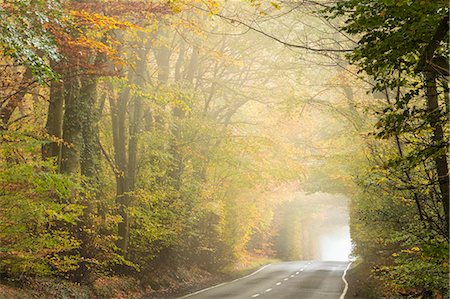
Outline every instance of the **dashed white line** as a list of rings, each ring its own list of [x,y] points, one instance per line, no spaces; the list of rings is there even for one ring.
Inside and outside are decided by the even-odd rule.
[[[294,275],[290,275],[291,278],[295,276]]]
[[[212,289],[225,285],[233,283],[252,276],[256,274],[266,268],[272,265],[273,264],[269,264],[262,267],[256,271],[250,274],[240,278],[238,278],[229,282],[221,283],[217,285],[207,288],[200,290],[190,294],[188,294],[180,298],[186,298]]]
[[[272,291],[272,288],[269,288],[265,290],[265,292],[269,292]]]
[[[298,275],[300,272],[297,271],[295,274]]]
[[[284,278],[284,281],[286,281],[290,278]]]
[[[342,280],[344,281],[345,286],[343,292],[340,297],[339,299],[344,299],[348,289],[348,283],[346,279],[345,280],[345,276],[349,268],[352,263],[351,261],[347,266],[342,276]]]
[[[300,271],[304,271],[304,269],[300,269]]]
[[[281,282],[277,282],[276,284],[277,286],[281,285]]]
[[[255,294],[251,296],[253,297],[251,298],[255,298],[261,295],[259,294]]]

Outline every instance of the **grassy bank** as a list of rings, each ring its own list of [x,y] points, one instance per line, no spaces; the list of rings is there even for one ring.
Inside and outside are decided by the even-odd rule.
[[[371,270],[370,265],[362,260],[359,259],[353,262],[346,275],[346,279],[349,285],[348,291],[346,297],[346,298],[357,299],[378,299],[383,297],[380,291],[380,283],[372,274]]]
[[[128,276],[99,276],[90,283],[82,285],[62,279],[52,278],[28,278],[19,282],[7,281],[0,282],[0,299],[88,299],[92,298],[99,299],[113,298],[118,299],[127,299],[174,298],[217,284],[250,274],[265,265],[280,261],[269,257],[252,255],[244,258],[239,262],[213,273],[197,267],[179,267],[175,269],[167,269],[156,271],[139,280]]]

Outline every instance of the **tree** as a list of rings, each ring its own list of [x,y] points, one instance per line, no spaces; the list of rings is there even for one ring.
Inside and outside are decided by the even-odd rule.
[[[392,238],[385,232],[380,235],[390,244],[394,244],[409,253],[408,258],[401,258],[394,252],[394,261],[398,266],[385,266],[385,273],[391,280],[390,288],[397,289],[403,287],[420,289],[424,296],[429,296],[436,289],[445,294],[449,291],[440,279],[440,287],[433,284],[423,269],[419,280],[412,277],[411,270],[416,267],[433,268],[440,272],[436,275],[441,277],[443,273],[441,263],[446,263],[447,258],[441,251],[448,242],[449,223],[448,150],[448,125],[445,114],[448,104],[446,97],[448,86],[448,4],[443,1],[355,1],[351,0],[338,2],[327,10],[330,18],[343,17],[345,22],[342,26],[342,30],[358,38],[358,44],[348,57],[355,66],[374,80],[374,91],[377,98],[383,101],[377,110],[378,120],[374,134],[379,138],[391,141],[394,146],[395,152],[372,148],[374,169],[374,177],[364,176],[363,185],[370,186],[375,179],[386,193],[387,200],[382,204],[382,211],[375,211],[366,206],[367,211],[360,207],[355,210],[369,216],[372,220],[361,218],[355,220],[365,224],[366,230],[377,221],[395,221],[395,217],[389,213],[389,209],[394,209],[405,216],[411,213],[409,205],[397,205],[400,198],[415,204],[416,220],[401,219],[392,227],[398,238]],[[410,249],[415,243],[420,252],[424,250],[421,258],[431,262],[426,265],[421,263],[418,256],[413,254]],[[377,264],[388,264],[392,257],[384,256]],[[404,281],[392,278],[399,274],[404,275]]]

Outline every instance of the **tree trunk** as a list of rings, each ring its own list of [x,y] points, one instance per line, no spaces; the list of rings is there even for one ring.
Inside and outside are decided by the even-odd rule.
[[[16,109],[21,103],[26,95],[33,86],[32,75],[31,69],[27,68],[24,74],[18,91],[8,100],[4,106],[0,107],[0,118],[1,122],[0,125],[0,129],[6,130],[8,126],[8,122],[9,122],[12,115]]]
[[[133,97],[132,113],[129,114],[130,123],[129,132],[128,157],[128,168],[127,177],[128,183],[130,190],[135,190],[135,182],[137,170],[137,163],[138,141],[138,135],[141,129],[141,123],[143,120],[143,110],[144,110],[141,95],[137,95]],[[147,51],[142,50],[138,52],[139,57],[139,61],[136,67],[136,72],[138,73],[134,76],[134,83],[140,88],[144,88],[147,69],[146,59],[145,61]]]
[[[440,110],[438,102],[438,94],[436,84],[436,78],[433,72],[425,72],[426,82],[426,90],[427,106],[429,113],[429,122],[432,128],[433,134],[432,139],[435,146],[440,149],[444,149],[444,152],[437,155],[434,159],[439,186],[441,193],[441,199],[443,206],[446,226],[447,232],[449,229],[449,173],[447,159],[447,151],[448,145],[444,137],[444,133],[440,118]]]
[[[64,83],[65,95],[65,110],[63,122],[63,140],[61,156],[61,173],[72,174],[80,171],[80,155],[83,141],[82,134],[82,109],[80,109],[79,95],[81,84],[79,76],[73,74],[69,74]]]
[[[121,250],[123,255],[126,256],[128,247],[129,237],[129,218],[126,210],[129,202],[128,196],[129,189],[126,177],[127,169],[126,144],[126,138],[125,134],[126,126],[126,114],[127,106],[130,94],[130,91],[127,87],[120,95],[118,99],[110,98],[111,114],[113,137],[114,154],[115,158],[115,164],[117,168],[116,175],[116,203],[118,206],[118,213],[122,218],[118,225],[118,232],[119,240],[117,241],[117,245]]]
[[[158,66],[158,80],[160,84],[163,83],[163,84],[168,82],[170,71],[170,58],[172,54],[168,46],[162,44],[158,46],[160,47],[153,48],[154,52],[154,56],[157,64]],[[166,29],[162,28],[161,27],[159,34],[161,36],[167,36],[167,34]],[[177,76],[179,76],[178,73]]]
[[[85,281],[91,272],[89,265],[90,261],[93,257],[96,249],[93,242],[96,231],[94,225],[92,217],[94,213],[95,203],[99,196],[100,149],[98,143],[98,121],[99,119],[97,107],[97,79],[88,75],[81,80],[81,86],[78,99],[77,98],[78,106],[81,116],[81,122],[82,142],[80,152],[80,172],[83,177],[83,188],[80,196],[83,207],[83,213],[78,224],[78,234],[80,242],[79,253],[83,260],[80,262],[79,267],[74,273],[78,282]]]
[[[82,130],[83,142],[81,150],[81,161],[80,159],[81,174],[96,181],[98,180],[98,176],[100,157],[100,151],[98,143],[99,134],[98,132],[99,128],[98,127],[99,117],[97,107],[97,80],[93,78],[88,79],[83,81],[80,93],[80,108],[82,111]]]
[[[193,82],[194,78],[199,66],[199,49],[197,45],[195,45],[192,50],[191,56],[188,67],[187,67],[185,75],[185,78],[184,78],[188,83],[193,84]]]
[[[46,126],[46,130],[50,137],[51,141],[43,146],[42,151],[43,158],[49,158],[56,157],[57,159],[58,166],[60,165],[61,151],[61,144],[63,124],[64,110],[64,95],[63,86],[62,82],[56,81],[52,81],[50,87],[50,101],[48,109]]]

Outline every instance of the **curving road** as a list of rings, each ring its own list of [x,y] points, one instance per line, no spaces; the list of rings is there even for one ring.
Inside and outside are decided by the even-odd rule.
[[[200,299],[213,298],[237,298],[242,299],[246,298],[297,299],[336,299],[343,298],[343,294],[346,290],[345,284],[343,279],[344,273],[349,263],[345,262],[311,261],[297,261],[293,262],[286,262],[268,265],[253,273],[245,277],[233,281],[209,288],[187,295],[181,298]]]

